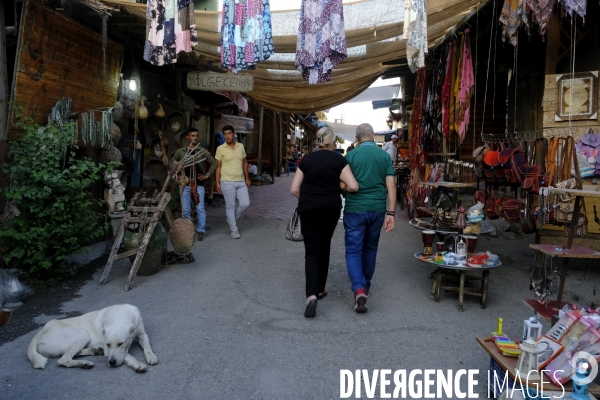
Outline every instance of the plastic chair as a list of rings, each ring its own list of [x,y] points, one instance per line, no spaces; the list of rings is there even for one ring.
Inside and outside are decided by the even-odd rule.
[[[292,168],[295,173],[297,170],[297,164],[296,162],[286,161],[287,163],[287,175],[288,177],[291,169],[292,171]]]

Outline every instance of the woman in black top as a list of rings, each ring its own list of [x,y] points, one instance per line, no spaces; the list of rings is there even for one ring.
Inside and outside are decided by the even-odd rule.
[[[296,173],[291,186],[291,193],[299,198],[297,210],[300,216],[302,233],[304,237],[305,253],[306,297],[307,306],[305,312],[305,317],[312,317],[316,316],[317,299],[322,299],[327,293],[325,289],[329,266],[331,240],[339,219],[342,206],[339,190],[343,189],[353,192],[358,191],[358,185],[345,158],[334,151],[336,138],[334,133],[330,128],[324,127],[317,132],[317,141],[322,151],[310,153],[304,157]]]

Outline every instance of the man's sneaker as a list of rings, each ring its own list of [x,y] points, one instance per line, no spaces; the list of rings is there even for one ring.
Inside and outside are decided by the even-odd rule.
[[[234,239],[239,239],[240,237],[239,231],[237,230],[231,232],[231,237]]]
[[[203,241],[204,239],[205,233],[203,232],[198,232],[197,235],[197,240],[199,241]]]
[[[368,310],[366,304],[367,300],[366,291],[363,289],[357,289],[354,293],[354,310],[358,313],[364,313]]]

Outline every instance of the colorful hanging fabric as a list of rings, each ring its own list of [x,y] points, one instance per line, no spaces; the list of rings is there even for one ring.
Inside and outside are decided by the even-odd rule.
[[[309,85],[331,81],[332,77],[332,70],[347,57],[347,52],[344,23],[342,0],[303,0],[300,12],[300,22],[298,32],[295,61],[295,68],[301,72],[303,78],[308,81]]]
[[[587,4],[587,0],[560,0],[563,4],[564,11],[572,17],[575,11],[580,17],[584,18],[586,14]]]
[[[473,93],[473,89],[475,82],[474,78],[473,63],[471,52],[469,29],[466,29],[462,35],[462,54],[460,68],[460,77],[457,82],[457,99],[456,120],[456,129],[461,145],[465,137],[469,121],[470,115],[471,97]]]
[[[274,53],[269,0],[224,0],[223,4],[220,53],[221,57],[221,66],[236,73],[240,70],[256,70],[256,64],[267,59]]]
[[[525,0],[505,0],[499,20],[503,25],[502,38],[505,42],[507,38],[513,46],[516,46],[518,41],[518,30],[522,23],[528,28],[529,27],[527,17],[525,5]]]
[[[146,12],[146,39],[143,58],[152,64],[158,66],[176,63],[177,59],[177,54],[182,51],[188,52],[192,52],[192,47],[198,44],[197,31],[196,29],[193,0],[148,0]]]
[[[408,41],[406,46],[408,65],[410,69],[413,73],[425,65],[424,60],[425,56],[428,52],[427,19],[427,11],[426,0],[406,0],[405,9],[403,37]]]
[[[424,117],[425,103],[427,99],[428,82],[427,71],[427,67],[423,67],[418,70],[417,79],[410,124],[412,129],[412,135],[410,141],[411,169],[419,168],[422,175],[425,171],[427,153],[425,145],[424,124]]]
[[[546,34],[547,28],[548,23],[551,18],[555,0],[527,0],[527,7],[531,10],[532,14],[532,22],[534,22],[538,25],[539,29],[539,33],[542,37]]]
[[[442,88],[441,101],[442,99],[442,135],[448,139],[450,132],[450,114],[454,112],[453,107],[451,110],[451,101],[453,85],[452,84],[452,72],[454,67],[453,63],[456,44],[454,40],[450,40],[447,47],[446,68],[444,82]]]

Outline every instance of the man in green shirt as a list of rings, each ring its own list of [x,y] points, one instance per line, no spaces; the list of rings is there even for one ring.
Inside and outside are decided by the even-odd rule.
[[[198,131],[194,128],[189,128],[186,132],[186,136],[188,140],[188,146],[178,149],[174,154],[171,163],[177,162],[181,163],[194,162],[190,166],[183,169],[184,174],[181,178],[185,180],[181,186],[182,218],[191,218],[191,212],[192,202],[196,205],[198,224],[197,230],[198,240],[202,241],[205,235],[206,213],[204,202],[205,189],[204,186],[205,181],[214,173],[217,167],[217,163],[208,150],[201,147],[197,144],[198,140]],[[205,163],[202,159],[210,164],[209,170],[205,172]]]
[[[379,239],[382,225],[388,234],[394,227],[396,196],[393,166],[389,155],[375,144],[373,127],[368,124],[362,124],[357,127],[355,149],[345,156],[360,187],[359,191],[346,194],[344,217],[346,260],[348,272],[354,294],[354,308],[356,312],[363,313],[367,311],[366,303],[375,267]]]

